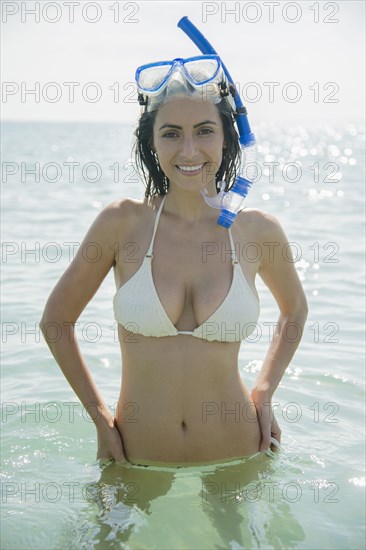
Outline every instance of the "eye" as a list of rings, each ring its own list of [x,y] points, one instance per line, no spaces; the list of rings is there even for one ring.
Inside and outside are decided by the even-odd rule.
[[[178,136],[179,135],[175,132],[173,131],[169,131],[165,133],[161,136],[164,138],[173,138]]]
[[[198,134],[205,135],[209,135],[215,132],[214,131],[214,130],[210,128],[203,128],[199,130]]]

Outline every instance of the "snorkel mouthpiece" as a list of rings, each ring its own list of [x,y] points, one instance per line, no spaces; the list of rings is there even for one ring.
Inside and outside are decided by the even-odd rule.
[[[223,202],[221,213],[218,219],[218,223],[224,227],[229,228],[232,224],[236,216],[242,205],[243,201],[247,195],[252,183],[248,180],[240,176],[236,180],[230,192],[226,193],[226,197],[224,197]]]
[[[247,115],[247,111],[242,102],[233,80],[225,65],[221,60],[222,67],[226,77],[235,91],[234,98],[236,111],[235,118],[239,133],[239,137],[242,153],[241,168],[240,166],[239,174],[229,192],[223,191],[226,182],[220,182],[220,193],[214,197],[208,197],[201,193],[206,203],[215,208],[221,208],[222,210],[218,220],[218,224],[224,227],[230,227],[241,208],[252,184],[254,169],[256,163],[257,153],[255,136],[251,131]],[[214,48],[189,19],[186,15],[185,17],[181,18],[177,25],[195,44],[203,54],[217,54]]]

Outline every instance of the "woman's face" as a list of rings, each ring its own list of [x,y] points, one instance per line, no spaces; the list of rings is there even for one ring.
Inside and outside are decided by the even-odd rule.
[[[222,162],[222,152],[224,145],[224,134],[219,111],[213,103],[181,98],[169,101],[160,108],[156,117],[153,130],[153,145],[158,157],[161,168],[171,184],[182,189],[196,191],[211,186],[215,189],[215,176]]]

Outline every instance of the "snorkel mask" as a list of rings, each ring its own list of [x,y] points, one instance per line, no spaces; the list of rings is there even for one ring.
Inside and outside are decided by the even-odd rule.
[[[235,103],[219,56],[211,54],[192,57],[186,59],[178,58],[168,61],[147,64],[140,67],[136,70],[135,78],[138,89],[138,101],[149,112],[157,109],[170,98],[179,96],[199,99],[203,101],[209,101],[213,103],[218,103],[226,97],[234,113]]]
[[[215,50],[195,26],[189,21],[188,17],[183,17],[178,23],[178,27],[182,29],[198,47],[204,55],[184,59],[178,58],[171,61],[152,63],[139,67],[136,72],[136,79],[139,103],[145,111],[152,111],[157,109],[171,97],[179,95],[186,97],[197,97],[204,101],[218,103],[224,99],[230,104],[239,132],[239,139],[242,153],[239,173],[231,189],[225,192],[226,182],[219,182],[220,192],[214,197],[208,197],[206,188],[201,194],[208,205],[222,210],[217,223],[225,227],[230,227],[241,208],[251,186],[256,173],[256,157],[257,153],[255,137],[250,128],[246,110],[236,89],[232,78]]]

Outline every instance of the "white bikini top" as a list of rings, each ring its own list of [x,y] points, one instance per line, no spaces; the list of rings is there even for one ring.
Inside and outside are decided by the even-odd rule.
[[[152,275],[153,244],[160,216],[166,196],[165,194],[158,210],[155,221],[152,239],[147,253],[139,270],[124,284],[117,291],[113,299],[113,305],[115,318],[128,332],[136,333],[151,337],[176,336],[180,334],[186,334],[209,341],[232,342],[239,342],[245,339],[255,330],[259,315],[259,300],[247,283],[235,253],[235,249],[230,229],[229,230],[230,244],[232,253],[233,273],[232,283],[229,291],[222,303],[210,317],[199,326],[192,331],[177,330],[170,320],[161,302],[156,290]]]

